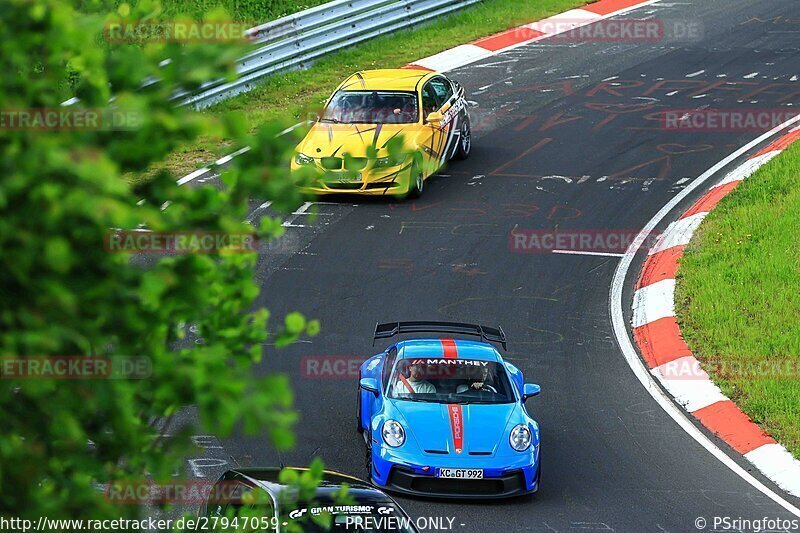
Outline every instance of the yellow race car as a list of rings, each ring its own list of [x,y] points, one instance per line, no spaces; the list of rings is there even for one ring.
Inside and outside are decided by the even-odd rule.
[[[468,110],[463,86],[439,73],[413,69],[386,69],[357,72],[342,83],[327,102],[321,115],[296,149],[291,165],[293,175],[303,174],[301,189],[314,194],[353,193],[371,195],[418,196],[422,193],[425,181],[453,157],[463,159],[470,155],[471,135]]]

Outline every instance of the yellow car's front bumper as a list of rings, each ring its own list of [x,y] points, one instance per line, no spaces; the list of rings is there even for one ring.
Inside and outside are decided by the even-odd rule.
[[[410,165],[405,165],[398,167],[392,167],[384,169],[366,169],[355,176],[332,171],[326,171],[319,167],[313,168],[316,175],[308,185],[298,187],[302,192],[319,195],[334,194],[383,195],[400,195],[408,193],[411,181],[410,176],[411,172]],[[291,168],[292,173],[299,172],[305,168],[293,162]]]

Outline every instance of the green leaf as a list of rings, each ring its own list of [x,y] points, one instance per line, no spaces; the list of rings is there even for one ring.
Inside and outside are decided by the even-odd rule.
[[[286,315],[285,319],[285,323],[286,329],[288,333],[293,335],[297,335],[301,334],[304,330],[306,326],[306,321],[305,317],[301,314],[297,312],[293,312]]]
[[[309,321],[306,330],[308,335],[313,337],[319,334],[321,327],[319,320],[314,319],[314,320]]]

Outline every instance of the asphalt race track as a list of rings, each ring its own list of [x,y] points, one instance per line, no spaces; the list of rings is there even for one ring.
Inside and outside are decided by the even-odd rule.
[[[314,207],[319,216],[291,215],[287,234],[258,266],[261,300],[277,317],[293,309],[322,320],[322,335],[279,351],[268,345],[261,372],[282,371],[291,376],[301,417],[295,451],[279,456],[264,438],[238,436],[223,442],[226,457],[240,465],[302,465],[320,455],[330,468],[365,478],[362,440],[354,429],[358,363],[386,346],[371,347],[371,333],[377,321],[427,319],[452,320],[502,325],[509,339],[508,358],[544,391],[526,404],[542,426],[543,488],[536,497],[487,503],[398,498],[411,516],[453,517],[455,531],[694,531],[697,517],[789,518],[793,516],[715,459],[668,417],[630,371],[613,336],[609,307],[609,288],[618,256],[518,252],[509,244],[511,231],[636,232],[688,182],[764,131],[670,131],[651,114],[674,109],[770,109],[790,111],[800,104],[800,4],[795,0],[689,0],[658,3],[629,13],[622,18],[663,20],[668,28],[680,22],[701,29],[702,38],[648,42],[565,42],[557,38],[519,48],[448,73],[464,85],[473,108],[474,147],[469,160],[455,163],[428,184],[421,200],[405,202],[340,197]],[[352,372],[330,373],[318,364],[341,359],[352,362]],[[622,308],[630,309],[630,286]]]

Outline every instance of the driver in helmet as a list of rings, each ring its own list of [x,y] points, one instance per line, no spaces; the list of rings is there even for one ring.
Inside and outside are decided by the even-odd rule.
[[[486,367],[480,367],[471,371],[472,375],[467,381],[467,383],[459,385],[456,389],[456,393],[463,393],[469,391],[483,391],[496,392],[495,388],[488,383],[491,381],[489,374],[489,369]]]

